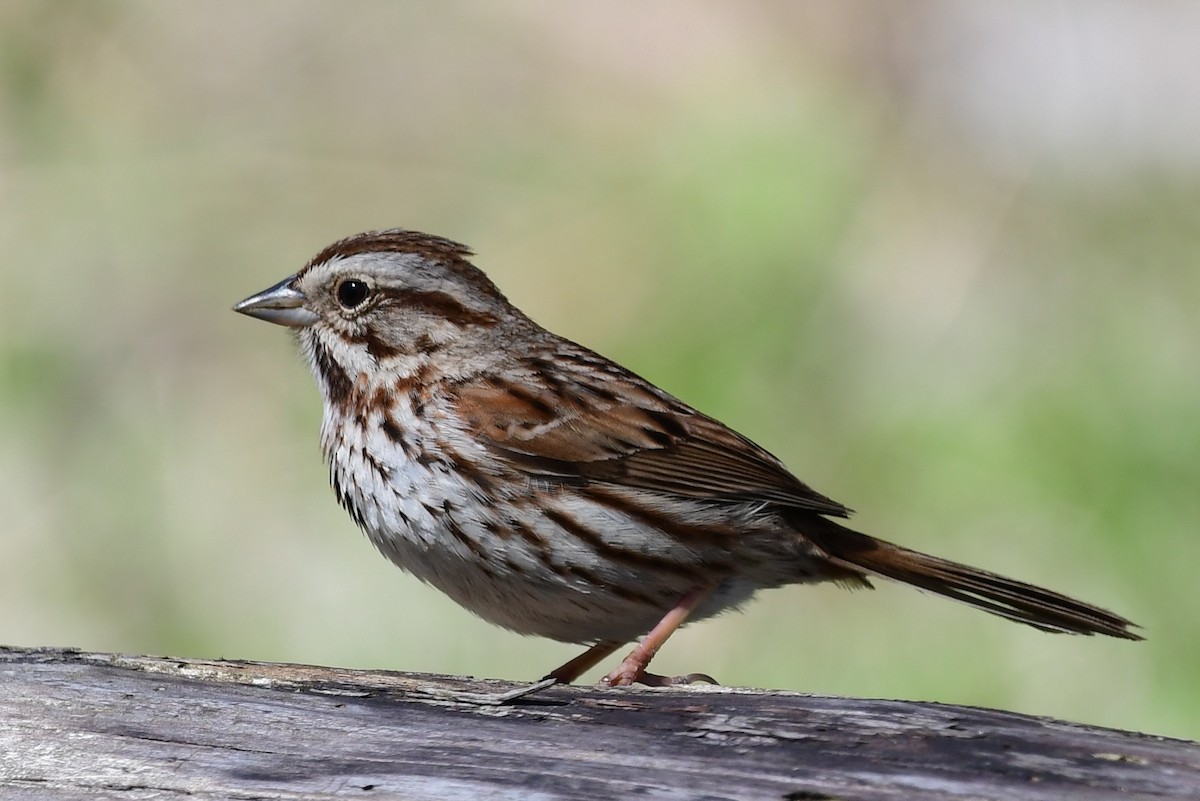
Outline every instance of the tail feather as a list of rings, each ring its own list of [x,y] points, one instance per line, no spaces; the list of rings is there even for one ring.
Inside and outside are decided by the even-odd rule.
[[[1098,634],[1133,640],[1144,639],[1129,629],[1137,625],[1116,614],[1052,591],[983,570],[913,551],[859,533],[823,518],[820,526],[805,526],[801,529],[835,564],[902,582],[972,606],[995,615],[1046,631],[1087,635]]]

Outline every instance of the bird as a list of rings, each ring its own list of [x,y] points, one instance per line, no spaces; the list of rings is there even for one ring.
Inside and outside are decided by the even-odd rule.
[[[854,530],[845,523],[851,510],[802,482],[769,451],[623,366],[532,321],[473,262],[469,248],[439,236],[395,228],[354,234],[324,248],[297,272],[234,305],[234,311],[292,329],[323,398],[320,442],[336,498],[383,556],[487,621],[517,632],[587,646],[581,655],[547,673],[542,684],[570,683],[632,641],[633,648],[600,682],[604,686],[665,685],[712,679],[702,673],[670,677],[649,672],[650,661],[678,626],[741,607],[761,589],[831,581],[851,588],[870,587],[874,578],[893,580],[1047,632],[1142,639],[1129,619],[1054,591],[910,549]]]

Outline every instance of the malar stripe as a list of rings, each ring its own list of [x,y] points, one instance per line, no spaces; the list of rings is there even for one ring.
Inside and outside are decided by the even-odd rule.
[[[353,382],[347,373],[336,361],[323,342],[319,339],[315,339],[313,343],[314,359],[319,373],[327,391],[331,403],[343,409],[348,403],[353,390]]]

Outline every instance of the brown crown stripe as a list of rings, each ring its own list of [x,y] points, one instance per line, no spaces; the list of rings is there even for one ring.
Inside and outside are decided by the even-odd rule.
[[[464,245],[442,237],[401,229],[388,229],[379,231],[370,231],[347,237],[329,245],[310,260],[304,269],[336,259],[347,258],[365,253],[392,252],[412,253],[430,259],[444,262],[465,261],[472,255],[472,251]]]
[[[441,265],[450,273],[461,277],[473,284],[475,290],[506,302],[503,295],[495,285],[484,273],[468,261],[473,252],[463,245],[448,239],[418,232],[399,229],[390,229],[379,231],[370,231],[345,238],[328,246],[311,259],[299,273],[304,273],[318,265],[367,253],[408,253]]]
[[[567,532],[584,542],[602,557],[637,569],[667,573],[692,579],[696,578],[696,569],[672,560],[618,547],[607,542],[598,534],[570,515],[553,508],[547,508],[542,512],[546,517]],[[679,536],[668,532],[672,536]]]

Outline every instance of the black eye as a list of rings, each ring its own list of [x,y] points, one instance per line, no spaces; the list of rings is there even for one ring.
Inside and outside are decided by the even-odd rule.
[[[350,309],[358,306],[366,300],[369,294],[369,286],[361,280],[349,279],[340,283],[336,290],[337,301],[344,307]]]

